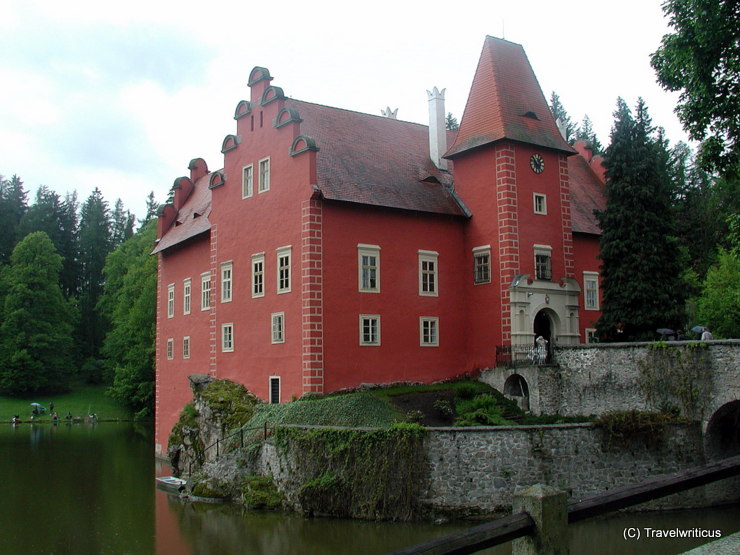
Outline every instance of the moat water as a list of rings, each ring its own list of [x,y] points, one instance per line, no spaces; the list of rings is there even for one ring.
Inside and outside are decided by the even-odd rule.
[[[154,459],[151,427],[124,423],[23,425],[0,424],[0,553],[4,555],[52,554],[209,555],[251,554],[260,555],[364,555],[383,554],[470,526],[470,522],[436,525],[429,523],[384,523],[330,519],[306,519],[293,514],[250,512],[233,505],[190,504],[155,488],[155,476],[164,471]],[[688,530],[692,529],[719,530],[723,537],[740,530],[740,505],[707,510],[617,514],[609,518],[589,521],[570,527],[571,554],[677,554],[703,543],[702,539],[652,538],[625,540],[625,529]],[[504,554],[512,552],[509,544],[481,553]]]

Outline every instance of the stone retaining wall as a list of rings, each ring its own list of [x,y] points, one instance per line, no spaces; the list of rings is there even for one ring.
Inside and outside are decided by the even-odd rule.
[[[428,430],[424,445],[428,461],[428,482],[423,502],[432,512],[456,514],[486,514],[509,509],[515,492],[537,483],[549,485],[567,491],[570,503],[596,493],[670,474],[705,463],[700,424],[669,425],[661,442],[651,438],[634,438],[624,446],[609,444],[602,431],[590,424],[515,427],[467,428],[433,428]],[[263,447],[256,472],[272,476],[279,489],[285,493],[289,504],[297,509],[296,493],[303,482],[300,462],[268,442]],[[640,508],[693,508],[737,501],[740,497],[740,479],[733,479],[671,496],[645,504]]]

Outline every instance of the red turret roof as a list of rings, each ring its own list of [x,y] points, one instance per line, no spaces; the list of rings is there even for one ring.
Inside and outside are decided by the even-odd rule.
[[[506,139],[537,145],[570,153],[575,151],[563,140],[522,46],[508,41],[488,36],[485,41],[456,140],[445,156],[450,158],[472,149],[501,140]]]

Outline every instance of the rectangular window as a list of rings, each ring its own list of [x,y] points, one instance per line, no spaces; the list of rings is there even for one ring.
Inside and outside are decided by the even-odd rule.
[[[170,338],[167,339],[166,347],[166,351],[167,359],[171,361],[174,357],[174,339]]]
[[[587,310],[599,310],[599,286],[598,273],[594,272],[583,272],[584,294],[585,306],[583,307]]]
[[[370,245],[358,244],[358,287],[360,292],[380,292],[380,247],[376,245]]]
[[[277,249],[277,293],[283,293],[290,292],[291,288],[291,251],[292,247],[288,246]]]
[[[438,318],[434,317],[420,317],[420,346],[439,346],[438,325]]]
[[[259,161],[259,181],[258,192],[261,193],[270,190],[270,161],[269,157]]]
[[[221,302],[230,302],[232,299],[232,262],[226,262],[221,264]]]
[[[586,330],[585,328],[586,338],[586,343],[590,344],[599,342],[597,332],[597,330],[593,328],[587,328]]]
[[[222,332],[221,336],[222,340],[222,352],[234,352],[234,329],[232,323],[228,323],[226,324],[222,324]]]
[[[380,345],[380,315],[360,315],[359,320],[359,339],[360,345],[372,346],[376,346]]]
[[[546,215],[547,213],[546,195],[537,193],[533,193],[533,199],[534,213],[537,214]]]
[[[272,404],[276,404],[280,403],[280,377],[276,376],[271,376],[269,379],[269,402]]]
[[[210,308],[210,299],[211,285],[210,272],[205,273],[201,274],[201,310],[206,310]]]
[[[276,344],[285,342],[284,325],[284,313],[280,312],[281,313],[273,313],[271,316],[271,343]]]
[[[437,269],[438,253],[433,251],[425,251],[419,250],[419,294],[425,296],[438,296],[438,271]]]
[[[488,246],[477,247],[473,249],[473,258],[474,264],[473,268],[474,284],[483,284],[491,282],[491,248],[489,244]]]
[[[535,277],[539,280],[551,280],[552,278],[551,247],[542,245],[534,245],[535,263]]]
[[[183,339],[183,351],[182,355],[184,359],[189,359],[190,357],[190,337],[186,335]]]
[[[167,301],[167,314],[168,318],[173,318],[175,314],[175,284],[168,284]]]
[[[264,253],[260,253],[252,255],[252,297],[260,297],[264,296]]]
[[[188,278],[184,280],[183,291],[183,312],[185,315],[190,314],[191,310],[191,280],[192,279]]]
[[[253,196],[253,165],[251,164],[244,167],[242,177],[242,199],[247,198]]]

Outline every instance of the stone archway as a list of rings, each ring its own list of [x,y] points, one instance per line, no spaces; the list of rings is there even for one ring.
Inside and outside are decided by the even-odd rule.
[[[547,342],[546,356],[544,362],[549,363],[552,359],[553,337],[557,337],[555,314],[548,309],[543,309],[536,313],[533,323],[534,349],[538,349],[537,338],[541,335]]]
[[[509,399],[515,401],[521,410],[529,411],[530,409],[529,387],[525,379],[519,374],[512,374],[505,381],[503,389],[504,395]]]
[[[709,420],[705,434],[705,452],[709,460],[717,460],[737,455],[740,455],[740,400],[736,400],[725,404],[715,411]]]

